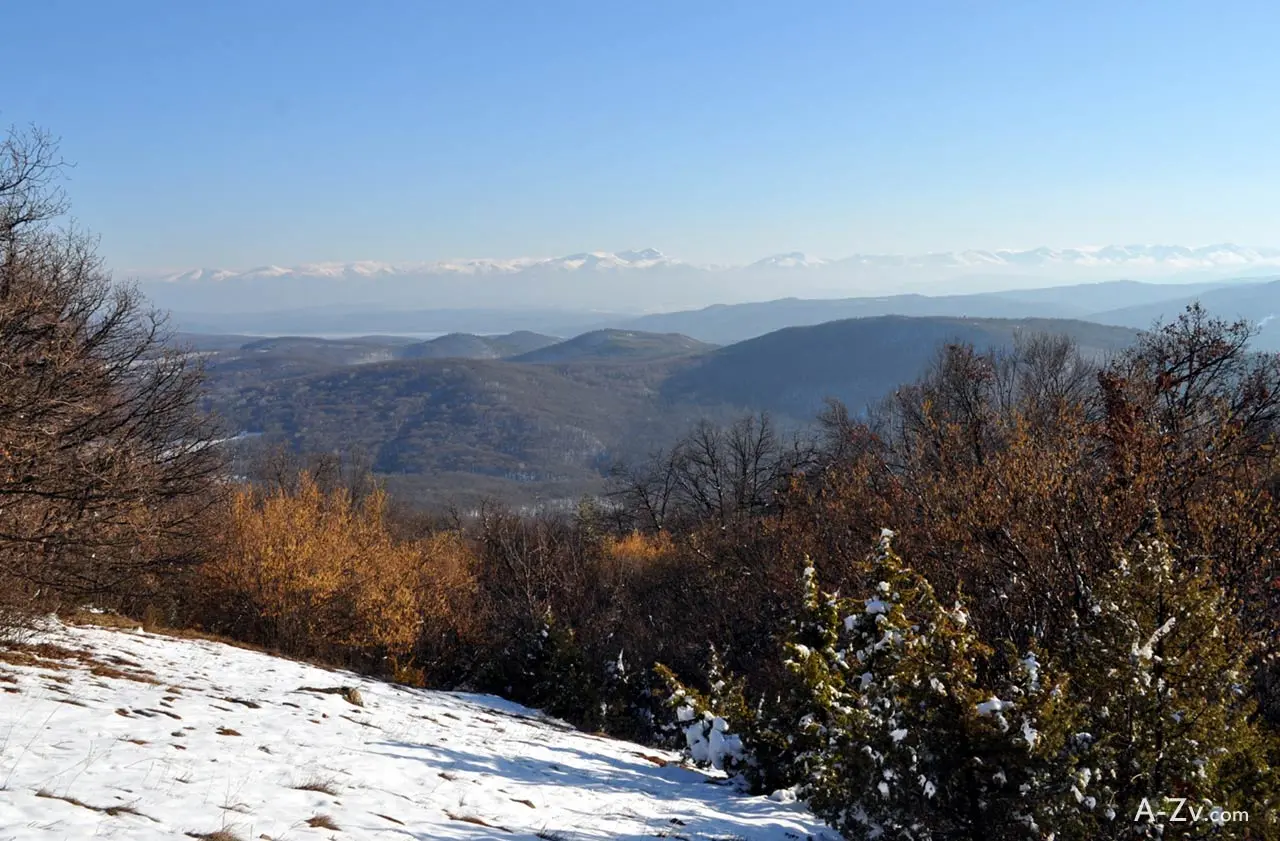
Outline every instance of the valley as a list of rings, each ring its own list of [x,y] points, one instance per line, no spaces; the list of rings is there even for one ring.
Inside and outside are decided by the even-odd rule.
[[[433,508],[457,503],[469,508],[490,497],[521,505],[568,501],[605,492],[610,470],[672,444],[699,422],[727,423],[745,414],[766,413],[783,430],[804,433],[829,399],[837,399],[859,415],[898,386],[917,378],[946,343],[968,343],[983,351],[1011,346],[1019,337],[1045,333],[1071,336],[1085,355],[1101,359],[1126,347],[1137,335],[1132,329],[1065,319],[977,319],[891,315],[789,327],[722,347],[677,334],[601,328],[566,339],[526,332],[494,335],[451,334],[423,342],[388,335],[339,340],[300,337],[251,340],[237,346],[238,337],[184,336],[179,339],[207,355],[207,406],[223,418],[229,433],[254,433],[239,449],[244,460],[276,444],[311,453],[359,453],[396,493]]]

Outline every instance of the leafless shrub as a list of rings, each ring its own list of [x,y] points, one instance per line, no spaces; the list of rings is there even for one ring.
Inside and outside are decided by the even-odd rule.
[[[96,252],[96,240],[82,232],[54,224],[67,205],[57,185],[61,163],[53,140],[38,131],[12,131],[0,145],[0,587],[11,610],[56,603],[59,598],[120,594],[144,578],[192,559],[192,546],[220,466],[214,426],[199,409],[201,370],[191,357],[169,346],[163,318],[149,309],[135,288],[114,284]]]

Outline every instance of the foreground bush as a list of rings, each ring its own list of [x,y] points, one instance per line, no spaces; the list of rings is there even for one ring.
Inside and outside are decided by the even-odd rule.
[[[822,469],[803,478],[777,518],[780,551],[787,557],[812,556],[824,587],[850,592],[868,587],[860,557],[881,527],[894,529],[897,546],[947,603],[963,593],[978,635],[986,644],[1024,650],[1034,643],[1055,650],[1069,645],[1079,617],[1092,608],[1090,594],[1120,552],[1133,551],[1135,538],[1149,529],[1152,510],[1159,510],[1162,530],[1187,570],[1206,574],[1226,595],[1227,607],[1250,641],[1249,690],[1265,716],[1280,725],[1280,683],[1275,666],[1280,627],[1280,530],[1276,528],[1280,464],[1280,355],[1252,353],[1248,323],[1224,324],[1194,306],[1175,321],[1142,336],[1131,350],[1104,364],[1089,365],[1068,345],[1045,340],[1008,352],[979,353],[971,347],[947,347],[922,382],[901,389],[868,424],[833,416],[831,456]]]
[[[466,613],[474,596],[469,555],[458,536],[444,532],[419,541],[400,541],[390,536],[385,519],[385,493],[376,490],[356,504],[345,489],[324,492],[304,473],[295,492],[283,487],[267,492],[246,487],[235,494],[227,510],[225,535],[213,558],[204,564],[192,589],[203,594],[196,609],[202,623],[214,630],[299,655],[321,657],[384,672],[417,660],[430,663],[466,629]]]
[[[783,649],[790,678],[783,693],[761,696],[711,663],[709,695],[688,689],[663,670],[675,691],[671,702],[694,759],[740,774],[761,793],[786,787],[850,839],[1031,839],[1160,838],[1172,828],[1170,802],[1178,797],[1206,816],[1217,810],[1246,810],[1253,817],[1249,827],[1217,827],[1209,821],[1182,837],[1280,838],[1277,778],[1269,766],[1280,743],[1270,726],[1258,721],[1247,691],[1248,646],[1220,588],[1204,575],[1181,570],[1172,548],[1156,534],[1122,557],[1091,593],[1093,608],[1080,618],[1071,645],[1051,652],[997,651],[979,641],[962,605],[940,605],[928,582],[901,562],[884,536],[870,566],[874,587],[861,599],[822,594],[808,565],[802,578],[802,606]]]

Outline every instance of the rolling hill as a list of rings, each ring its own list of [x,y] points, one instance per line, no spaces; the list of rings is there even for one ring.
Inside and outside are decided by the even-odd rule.
[[[392,337],[367,337],[347,339],[326,339],[311,337],[279,337],[252,340],[240,346],[237,352],[242,356],[269,356],[280,359],[295,359],[337,365],[363,364],[396,358],[402,347],[408,346],[409,340]]]
[[[856,411],[923,373],[941,345],[952,342],[969,343],[982,350],[1010,345],[1018,333],[1062,333],[1074,337],[1086,353],[1097,355],[1116,351],[1131,343],[1137,331],[1070,320],[1035,319],[1031,320],[883,317],[841,320],[813,326],[788,328],[704,354],[695,363],[674,372],[663,383],[663,396],[670,401],[746,406],[800,419],[814,416],[827,396],[840,399]]]
[[[302,451],[365,453],[392,485],[422,499],[472,501],[493,494],[518,502],[573,498],[602,489],[603,471],[617,462],[672,443],[700,418],[724,421],[748,411],[769,411],[787,427],[811,423],[826,396],[840,398],[856,411],[921,374],[943,342],[966,341],[982,348],[1008,345],[1019,332],[1068,332],[1090,353],[1105,354],[1127,345],[1136,331],[1070,320],[923,318],[888,316],[790,328],[718,349],[678,335],[599,330],[510,359],[396,359],[348,365],[340,359],[263,363],[271,354],[238,351],[210,356],[209,404],[223,415],[231,433],[258,433],[245,448],[285,442]]]
[[[1092,314],[1089,319],[1106,324],[1118,324],[1147,327],[1158,321],[1169,321],[1188,305],[1198,300],[1211,315],[1229,320],[1246,319],[1260,325],[1260,332],[1254,343],[1255,348],[1261,350],[1280,351],[1280,333],[1273,321],[1280,312],[1280,279],[1251,284],[1216,288],[1192,295],[1185,295],[1160,301],[1138,303]]]
[[[683,356],[708,351],[714,346],[676,333],[657,333],[631,330],[603,329],[582,334],[568,340],[513,357],[512,361],[530,363],[567,363],[591,361],[641,361]]]
[[[527,331],[516,331],[505,335],[488,336],[465,333],[452,333],[403,348],[399,356],[406,359],[439,359],[446,358],[497,359],[511,357],[532,352],[560,342],[560,338]]]
[[[378,472],[391,475],[462,474],[499,479],[575,496],[617,458],[665,442],[700,414],[692,405],[665,412],[655,398],[670,363],[551,366],[492,360],[403,360],[246,382],[241,377],[226,385],[215,364],[210,385],[213,404],[235,430],[262,433],[263,442],[284,441],[305,452],[366,452]]]

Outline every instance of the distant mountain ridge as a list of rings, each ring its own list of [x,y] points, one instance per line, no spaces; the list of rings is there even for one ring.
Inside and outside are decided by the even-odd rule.
[[[434,359],[449,358],[498,359],[517,356],[559,343],[562,339],[529,331],[518,331],[507,334],[492,336],[483,336],[467,333],[452,333],[406,347],[400,351],[399,357],[405,359]]]
[[[983,318],[1037,318],[1080,319],[1118,326],[1146,328],[1159,319],[1173,318],[1190,302],[1201,299],[1214,313],[1227,317],[1250,317],[1250,312],[1280,312],[1280,283],[1252,280],[1171,284],[1119,281],[960,295],[933,295],[909,294],[828,299],[786,298],[762,302],[717,305],[705,308],[616,319],[607,324],[620,329],[682,333],[706,342],[725,344],[747,340],[784,328],[822,324],[839,319],[889,316]]]
[[[674,371],[663,383],[663,396],[674,402],[751,407],[798,419],[814,416],[825,398],[838,398],[856,412],[921,374],[944,343],[969,343],[980,351],[1012,346],[1018,335],[1055,334],[1070,336],[1086,357],[1103,358],[1132,344],[1138,331],[1067,319],[923,317],[887,315],[839,320],[782,329],[700,355],[690,364]]]
[[[837,297],[907,291],[950,294],[1083,281],[1154,278],[1215,279],[1280,269],[1280,248],[1242,246],[1226,243],[1197,247],[1170,245],[1113,245],[1086,248],[952,251],[917,255],[859,254],[838,259],[814,258],[799,252],[776,254],[745,265],[715,266],[693,264],[650,248],[614,252],[594,251],[549,258],[472,259],[411,263],[376,262],[312,263],[289,267],[270,265],[244,270],[205,268],[141,278],[142,289],[162,308],[182,312],[229,313],[247,309],[255,313],[295,308],[301,300],[313,307],[345,305],[405,309],[491,308],[496,300],[511,308],[567,309],[641,313],[776,298],[781,290],[802,297]]]
[[[918,254],[856,254],[841,258],[815,258],[800,252],[780,253],[746,264],[707,265],[684,261],[652,248],[616,252],[592,251],[551,258],[524,257],[509,259],[476,258],[406,263],[367,261],[310,263],[289,267],[270,265],[243,270],[203,268],[143,277],[146,282],[184,283],[292,277],[337,278],[374,278],[390,276],[512,274],[541,269],[565,271],[604,271],[637,270],[679,266],[710,272],[719,272],[758,268],[810,268],[852,266],[981,269],[1012,267],[1020,269],[1040,269],[1053,266],[1103,267],[1130,270],[1165,268],[1176,271],[1223,268],[1234,271],[1255,266],[1280,266],[1280,247],[1252,247],[1223,243],[1196,247],[1172,245],[1115,245],[1056,249],[1045,247],[1023,250],[988,250],[976,249]]]
[[[677,333],[661,333],[608,329],[585,333],[563,342],[542,347],[512,358],[513,362],[540,363],[555,363],[597,361],[648,361],[688,355],[712,350],[714,346]]]

